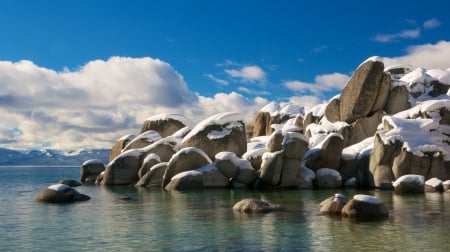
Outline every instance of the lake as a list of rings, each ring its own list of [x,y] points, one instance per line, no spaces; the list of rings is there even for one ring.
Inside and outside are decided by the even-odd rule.
[[[390,191],[365,191],[349,189],[327,190],[275,190],[267,191],[218,189],[178,192],[170,192],[159,189],[139,189],[127,187],[108,188],[99,186],[78,186],[77,191],[91,196],[91,201],[60,205],[37,203],[32,200],[38,192],[62,179],[79,179],[79,167],[14,167],[2,166],[0,172],[0,251],[84,251],[88,250],[107,251],[379,251],[450,251],[450,193],[426,193],[422,195],[399,196]],[[339,192],[349,197],[359,193],[375,195],[383,201],[391,212],[388,220],[370,222],[359,222],[319,215],[319,202]],[[244,198],[262,199],[285,206],[287,211],[256,215],[250,215],[233,212],[232,205]]]

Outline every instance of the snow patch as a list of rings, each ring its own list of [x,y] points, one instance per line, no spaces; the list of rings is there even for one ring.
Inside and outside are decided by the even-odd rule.
[[[229,122],[221,131],[213,130],[207,134],[207,138],[210,140],[214,140],[221,139],[225,137],[230,134],[231,134],[233,128],[237,128],[242,127],[242,126],[243,125],[238,122]]]
[[[371,204],[380,204],[383,202],[380,199],[374,196],[361,194],[358,194],[353,196],[353,199],[360,202],[365,202]]]
[[[220,152],[215,155],[215,160],[228,160],[230,161],[237,166],[238,165],[240,160],[236,155],[235,153],[231,152],[222,151],[224,152]]]
[[[186,147],[182,149],[181,149],[170,158],[173,159],[178,157],[176,156],[188,154],[192,152],[195,152],[199,154],[209,162],[207,163],[212,163],[211,159],[208,156],[204,151],[199,148],[195,147]]]
[[[441,180],[437,178],[432,178],[428,180],[424,183],[427,185],[435,188],[442,184],[443,183],[442,180]]]
[[[170,179],[173,180],[180,179],[184,177],[197,176],[202,176],[202,173],[200,171],[196,170],[192,170],[188,171],[185,171],[177,174]]]
[[[68,189],[71,189],[71,187],[67,185],[63,184],[54,184],[49,186],[48,185],[48,189],[54,190],[57,191],[64,191]]]
[[[316,171],[317,177],[330,176],[334,177],[338,179],[342,179],[340,173],[336,170],[328,168],[321,168]]]
[[[400,184],[404,182],[407,183],[414,183],[420,186],[423,186],[424,184],[424,176],[420,175],[415,175],[412,174],[408,175],[404,175],[400,177],[394,182],[393,181],[393,186],[396,187],[400,185]]]
[[[145,120],[148,121],[157,121],[161,120],[162,121],[172,119],[180,122],[186,126],[188,126],[192,125],[192,123],[190,119],[181,114],[171,113],[166,113],[164,114],[158,114],[150,117]]]
[[[127,140],[129,141],[133,140],[136,136],[137,135],[131,134],[127,134],[129,135],[125,135],[121,137],[118,139],[116,140],[119,141]]]
[[[103,164],[103,162],[101,160],[97,159],[89,159],[91,160],[87,160],[81,165],[84,166],[85,166],[93,164]]]
[[[223,125],[230,124],[230,128],[239,126],[239,127],[243,126],[237,121],[244,121],[242,114],[234,112],[223,112],[225,113],[220,113],[212,116],[204,120],[198,124],[184,137],[183,142],[191,138],[196,135],[201,131],[205,129],[207,126],[216,125]],[[227,132],[221,132],[219,133],[215,133],[210,136],[212,137],[217,136],[222,136]],[[231,129],[227,127],[227,131]]]
[[[149,130],[142,133],[129,142],[127,144],[124,148],[125,149],[127,149],[127,147],[135,143],[135,142],[143,140],[149,143],[152,143],[157,141],[161,139],[162,138],[158,132],[153,130]]]

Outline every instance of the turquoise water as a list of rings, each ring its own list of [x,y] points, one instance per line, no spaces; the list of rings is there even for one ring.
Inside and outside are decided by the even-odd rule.
[[[79,167],[0,167],[0,251],[195,251],[404,251],[450,251],[450,193],[429,193],[417,196],[397,196],[388,191],[320,190],[290,190],[268,191],[234,190],[211,190],[180,192],[167,192],[159,189],[109,188],[94,186],[84,186],[76,189],[92,197],[90,201],[71,204],[56,205],[33,202],[34,194],[61,179],[79,179]],[[390,210],[390,218],[384,221],[370,222],[358,222],[318,215],[319,203],[336,192],[351,196],[357,193],[373,194],[380,198]],[[287,211],[258,215],[249,215],[232,212],[232,206],[241,199],[249,197],[263,199],[286,207]],[[121,200],[121,196],[128,196],[128,200]]]

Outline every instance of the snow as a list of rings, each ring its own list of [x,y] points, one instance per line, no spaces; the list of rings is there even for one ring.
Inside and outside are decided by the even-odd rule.
[[[295,140],[296,139],[300,140],[306,143],[309,143],[309,139],[305,136],[302,134],[295,132],[286,132],[284,135],[283,141],[282,145],[285,145]]]
[[[163,138],[147,146],[140,149],[142,152],[147,152],[152,149],[159,145],[164,145],[171,146],[173,151],[175,152],[179,150],[181,143],[181,139],[176,137],[171,136],[167,136],[169,137]]]
[[[335,199],[346,199],[346,196],[342,195],[344,194],[336,193],[334,196]]]
[[[221,139],[225,137],[230,134],[231,134],[233,128],[237,128],[242,127],[242,124],[241,124],[237,122],[230,122],[221,130],[220,131],[214,130],[208,133],[207,136],[208,139],[213,140]]]
[[[270,138],[270,136],[259,136],[257,137],[251,138],[247,143],[247,150],[248,152],[252,150],[257,149],[266,148],[266,145]]]
[[[447,68],[447,70],[437,69],[431,69],[427,71],[427,74],[434,79],[435,79],[444,84],[450,85],[450,72]]]
[[[357,181],[356,177],[352,177],[348,179],[347,179],[344,184],[344,186],[350,186],[355,185]]]
[[[336,170],[328,168],[319,168],[316,173],[317,177],[330,176],[334,177],[338,179],[342,179],[340,173]]]
[[[444,187],[446,185],[450,185],[450,180],[447,180],[443,182]]]
[[[172,119],[180,122],[186,126],[188,126],[192,125],[192,123],[190,119],[181,114],[171,113],[167,113],[163,114],[158,114],[150,117],[145,120],[148,121],[152,121],[167,120]]]
[[[187,154],[193,152],[195,152],[199,154],[209,162],[207,163],[212,163],[211,159],[208,156],[204,151],[196,147],[186,147],[182,149],[181,149],[170,158],[173,159],[178,157],[176,156]]]
[[[69,189],[71,189],[71,187],[67,185],[63,184],[54,184],[49,186],[48,185],[48,189],[49,189],[57,191],[63,191]]]
[[[435,188],[442,184],[443,183],[442,180],[441,180],[437,178],[432,178],[428,180],[424,183],[427,185]]]
[[[309,132],[310,136],[309,141],[310,147],[314,147],[318,145],[319,143],[323,142],[324,139],[327,138],[330,133],[340,132],[344,127],[348,127],[349,125],[348,123],[344,122],[338,122],[340,121],[333,123],[329,122],[327,118],[323,117],[320,122],[319,124],[309,124],[307,127],[305,132]]]
[[[353,199],[360,202],[365,202],[371,204],[381,204],[382,202],[379,198],[374,196],[361,194],[358,194],[353,196]]]
[[[276,102],[270,102],[262,108],[259,110],[262,112],[266,112],[270,114],[271,116],[272,117],[278,115],[280,110],[281,109],[279,104]]]
[[[91,160],[87,160],[81,165],[84,166],[85,166],[93,164],[103,164],[103,162],[101,160],[97,159],[89,159]]]
[[[284,103],[270,102],[262,108],[260,110],[261,112],[265,112],[269,113],[271,117],[288,115],[290,117],[294,117],[299,114],[304,116],[305,110],[304,112],[304,107],[300,105],[291,103]]]
[[[159,164],[161,161],[160,156],[154,153],[151,153],[147,155],[143,161],[143,164],[145,164],[151,161],[152,160],[154,160],[158,162]]]
[[[325,111],[328,104],[329,103],[321,103],[323,104],[318,104],[314,106],[308,111],[307,110],[307,114],[310,113],[314,116],[317,117],[321,117],[325,115]]]
[[[224,125],[229,124],[231,128],[232,127],[237,127],[237,126],[241,127],[243,126],[239,123],[235,123],[239,121],[244,121],[243,116],[242,114],[234,112],[223,112],[225,113],[220,113],[212,116],[206,119],[199,123],[184,137],[183,141],[187,140],[196,135],[201,131],[205,129],[207,126],[216,125]],[[224,132],[220,132],[222,133],[215,133],[211,135],[211,137],[218,136],[224,136],[222,135],[226,133]],[[229,126],[227,129],[230,130]]]
[[[238,166],[239,169],[250,169],[254,170],[254,169],[249,161],[244,159],[240,159],[237,161],[239,161],[237,166]]]
[[[191,129],[191,127],[187,126],[185,127],[184,127],[180,129],[171,135],[174,137],[181,138],[181,139],[186,135],[188,134]]]
[[[325,143],[329,138],[334,137],[336,136],[341,138],[342,140],[343,138],[343,136],[339,133],[331,133],[327,135],[321,140],[321,141],[313,146],[314,149],[322,149],[322,148]],[[310,145],[311,147],[311,143],[310,141]],[[311,142],[311,139],[310,140]]]
[[[404,175],[400,177],[394,182],[393,181],[393,186],[396,187],[400,185],[400,183],[404,182],[409,183],[414,183],[420,186],[423,186],[424,184],[424,176],[420,175],[415,175],[412,174],[408,175]]]
[[[250,159],[256,158],[263,155],[265,153],[269,151],[264,147],[262,148],[257,148],[248,150],[247,152],[242,155],[242,158],[247,159],[247,160]]]
[[[356,159],[356,158],[360,153],[364,153],[365,151],[373,149],[374,140],[373,136],[365,139],[353,145],[347,147],[343,149],[342,154],[343,159],[347,160]]]
[[[421,115],[426,114],[430,117],[435,121],[440,121],[441,119],[439,112],[440,108],[445,108],[450,111],[450,99],[442,99],[438,100],[434,99],[435,100],[428,100],[421,103],[407,110],[403,111],[400,112],[394,115],[395,117],[404,118],[406,119],[413,118],[413,119]]]
[[[157,141],[162,138],[161,137],[160,135],[157,131],[151,130],[149,130],[142,133],[129,142],[127,144],[124,148],[125,149],[132,144],[138,141],[142,141],[141,140],[145,141],[149,143],[152,143]]]
[[[240,160],[236,155],[236,154],[232,152],[222,151],[224,152],[220,152],[215,155],[215,160],[228,160],[230,161],[237,166],[238,165]]]
[[[121,137],[118,139],[117,140],[117,141],[121,141],[126,140],[130,141],[136,137],[136,135],[132,134],[127,134],[129,135],[125,135]]]
[[[200,176],[203,174],[200,171],[196,170],[192,170],[188,171],[185,171],[177,174],[170,179],[172,180],[179,179],[184,177],[195,176]]]

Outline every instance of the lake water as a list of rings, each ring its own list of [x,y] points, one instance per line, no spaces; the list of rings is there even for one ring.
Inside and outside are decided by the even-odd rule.
[[[123,187],[109,188],[97,186],[81,186],[77,190],[92,197],[91,201],[60,205],[36,203],[33,199],[37,192],[62,179],[79,179],[79,167],[0,167],[0,251],[84,251],[88,250],[107,251],[378,251],[450,251],[450,193],[430,193],[412,196],[398,196],[389,191],[323,190],[282,190],[272,191],[230,190],[226,189],[179,192],[169,192],[158,189],[139,189]],[[371,194],[380,198],[390,210],[390,219],[373,222],[358,222],[318,215],[319,203],[337,192],[350,196],[359,193]],[[233,212],[232,205],[245,197],[263,199],[286,207],[286,211],[259,215],[249,215]],[[123,196],[129,196],[130,200],[119,200]]]

